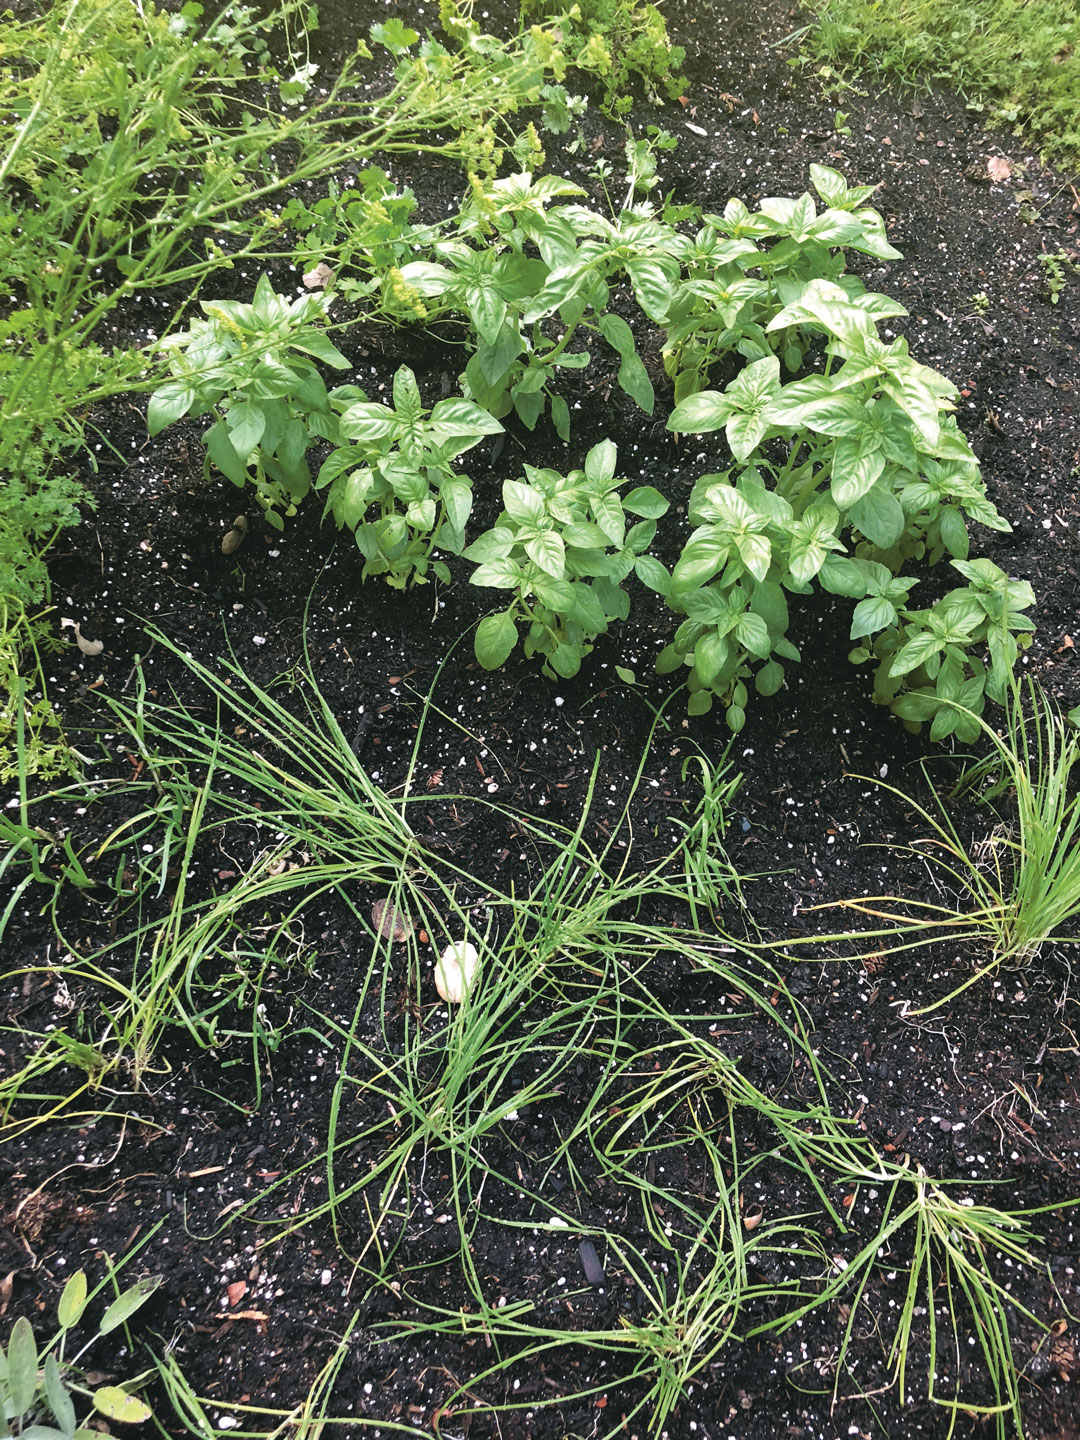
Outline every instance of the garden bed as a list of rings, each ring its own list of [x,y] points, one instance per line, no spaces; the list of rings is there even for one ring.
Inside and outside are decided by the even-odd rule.
[[[24,1089],[8,1118],[1,1261],[6,1309],[46,1328],[65,1276],[136,1252],[124,1273],[164,1276],[137,1323],[162,1369],[150,1393],[165,1431],[268,1433],[298,1405],[389,1433],[540,1437],[649,1434],[663,1394],[669,1436],[888,1435],[994,1434],[1005,1398],[956,1280],[934,1249],[930,1285],[907,1299],[917,1222],[887,1232],[930,1177],[958,1204],[1028,1211],[1032,1264],[986,1249],[992,1313],[1005,1317],[1026,1436],[1078,1436],[1077,1223],[1080,1123],[1071,946],[1049,943],[1020,970],[994,969],[953,995],[991,956],[972,939],[881,955],[887,946],[805,941],[852,928],[854,911],[811,908],[874,896],[963,905],[925,857],[934,784],[947,793],[962,762],[873,703],[867,672],[849,663],[848,603],[821,593],[792,604],[791,638],[804,657],[732,740],[719,711],[693,718],[652,664],[677,623],[645,586],[573,678],[549,679],[519,651],[493,672],[473,659],[472,630],[493,604],[453,560],[454,580],[401,592],[360,576],[364,557],[308,504],[278,532],[222,477],[203,478],[202,423],[187,419],[148,439],[144,405],[124,396],[98,406],[91,422],[110,442],[86,477],[98,509],[58,541],[50,564],[60,652],[48,662],[49,693],[94,782],[94,797],[37,803],[35,824],[68,837],[83,871],[43,913],[38,889],[24,892],[5,931],[5,1063],[14,1073],[52,1027],[99,1046],[107,987],[147,960],[182,884],[189,915],[224,914],[191,998],[218,1012],[218,1044],[199,1050],[182,1024],[165,1027],[141,1074],[60,1067]],[[1075,274],[1053,305],[1043,255],[1076,248],[1080,206],[1074,187],[1004,135],[987,136],[955,96],[823,91],[780,42],[798,23],[786,3],[732,1],[720,15],[670,0],[671,39],[686,47],[684,102],[636,103],[632,125],[664,124],[679,141],[660,161],[661,192],[718,213],[729,199],[802,194],[812,163],[870,185],[901,261],[856,257],[858,274],[911,312],[886,324],[961,388],[958,417],[1010,534],[978,530],[974,550],[1034,587],[1036,631],[1022,666],[1064,710],[1080,702],[1076,654],[1080,332]],[[469,453],[477,531],[496,521],[501,483],[527,464],[569,470],[603,437],[618,446],[618,473],[671,499],[658,557],[670,567],[690,532],[686,502],[700,473],[721,468],[719,434],[672,436],[658,334],[638,316],[636,339],[659,400],[651,420],[617,387],[614,353],[564,377],[572,440],[516,422]],[[375,805],[350,763],[393,805],[385,862],[348,873],[347,825],[336,830],[334,883],[294,881],[319,861],[317,810],[296,824],[256,785],[261,756],[284,774],[348,788],[365,814]],[[429,404],[455,387],[462,362],[453,336],[365,325],[334,332],[353,381],[378,399],[407,362]],[[680,899],[681,869],[660,868],[701,814],[704,756],[709,819],[743,885],[714,908]],[[437,953],[467,922],[489,959],[479,1020],[438,1000],[432,978]],[[623,128],[590,109],[577,154],[548,150],[548,167],[596,195],[596,159],[622,165]],[[462,174],[435,156],[392,164],[431,222],[456,205]],[[325,3],[312,56],[329,74],[384,7]],[[962,843],[986,855],[996,816],[962,795],[949,809]],[[388,894],[417,921],[408,944],[379,936],[370,907]],[[133,300],[116,317],[122,339],[160,327],[160,313]],[[93,1364],[128,1379],[148,1362],[100,1345]],[[213,297],[249,301],[258,275],[236,270]],[[901,1381],[890,1350],[907,1305],[914,1306]],[[328,713],[339,725],[337,774],[310,734],[331,735]],[[207,773],[215,779],[201,828],[188,824]],[[955,1312],[960,1353],[943,1318],[935,1338],[927,1307]],[[245,510],[248,534],[229,555],[220,542]],[[791,1135],[817,1124],[821,1149],[801,1154]],[[244,878],[259,882],[242,912],[227,908]],[[283,263],[270,280],[292,296],[300,276]],[[63,620],[105,648],[82,655]],[[275,742],[266,695],[283,706]]]

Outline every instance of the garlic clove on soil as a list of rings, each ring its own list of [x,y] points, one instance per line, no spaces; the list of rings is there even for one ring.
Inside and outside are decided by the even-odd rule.
[[[435,968],[435,986],[441,998],[451,1004],[461,1003],[472,988],[479,966],[479,955],[475,947],[468,941],[456,941],[445,948]]]

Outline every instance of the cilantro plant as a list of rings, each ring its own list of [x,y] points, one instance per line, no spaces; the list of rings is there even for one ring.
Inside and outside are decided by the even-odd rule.
[[[621,498],[617,489],[626,482],[615,477],[616,447],[606,440],[590,449],[583,468],[564,476],[554,470],[525,466],[525,479],[503,483],[504,510],[495,525],[464,550],[465,558],[479,562],[470,583],[513,592],[509,607],[480,621],[475,638],[475,656],[486,670],[500,667],[518,643],[518,623],[525,624],[524,650],[527,657],[543,655],[546,675],[575,676],[595,637],[606,632],[610,620],[627,618],[630,601],[621,584],[633,572],[649,587],[664,594],[670,581],[667,570],[648,551],[656,532],[656,520],[668,510],[668,502],[654,487],[638,487]],[[642,518],[627,528],[626,512]]]
[[[313,293],[291,301],[277,295],[265,274],[258,282],[253,302],[200,301],[207,318],[161,342],[176,378],[154,391],[148,408],[148,425],[151,436],[185,415],[214,417],[205,434],[208,470],[211,463],[238,487],[251,483],[269,524],[280,530],[285,525],[280,512],[291,517],[312,484],[305,453],[314,437],[337,439],[339,426],[313,357],[338,370],[349,365],[316,322],[325,320],[331,297]]]
[[[661,97],[678,98],[683,88],[677,74],[685,58],[685,49],[671,44],[663,16],[657,6],[637,0],[578,0],[569,4],[564,0],[521,0],[521,21],[542,20],[568,63],[596,75],[603,85],[602,107],[612,115],[624,115],[633,104],[629,89],[631,75],[639,76],[648,97],[659,103]]]
[[[412,230],[411,217],[417,205],[411,189],[398,189],[380,167],[372,165],[360,171],[355,185],[342,189],[331,179],[326,196],[309,205],[297,195],[290,198],[282,210],[280,220],[292,228],[299,237],[293,252],[294,263],[304,272],[331,258],[335,267],[350,271],[349,279],[336,286],[346,298],[357,299],[379,285],[373,278],[409,256]]]
[[[340,436],[351,443],[333,451],[319,471],[315,488],[327,491],[324,516],[332,514],[339,528],[352,529],[365,560],[362,576],[385,575],[389,584],[401,589],[408,581],[425,584],[428,567],[446,583],[451,576],[444,562],[430,559],[436,546],[456,555],[463,550],[465,526],[473,504],[470,478],[453,470],[451,461],[489,435],[501,432],[501,425],[477,405],[460,397],[440,400],[430,412],[424,409],[415,376],[408,367],[400,367],[393,382],[393,408],[370,402],[364,393],[351,385],[331,391],[330,400],[340,411]]]

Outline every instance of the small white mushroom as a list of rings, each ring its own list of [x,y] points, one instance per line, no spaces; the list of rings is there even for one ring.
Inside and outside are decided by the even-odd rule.
[[[96,657],[104,651],[104,641],[94,641],[88,640],[81,635],[80,623],[69,618],[63,618],[60,622],[61,628],[70,628],[74,630],[77,646],[83,654],[90,657]]]
[[[461,1003],[472,987],[479,967],[479,955],[475,947],[468,941],[457,941],[448,945],[442,954],[435,968],[435,985],[441,998],[451,1004]]]

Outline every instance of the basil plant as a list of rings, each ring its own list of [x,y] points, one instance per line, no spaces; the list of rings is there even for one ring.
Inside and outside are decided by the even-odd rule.
[[[542,656],[545,673],[569,678],[575,675],[597,636],[606,632],[610,621],[627,618],[631,601],[621,585],[632,572],[650,588],[664,594],[670,581],[667,570],[647,551],[655,536],[657,519],[668,511],[668,502],[654,487],[640,486],[621,497],[617,492],[626,481],[615,477],[617,451],[612,441],[604,441],[590,449],[583,468],[564,476],[554,470],[525,466],[525,478],[504,482],[504,510],[494,526],[463,551],[466,559],[478,562],[470,583],[510,592],[508,607],[480,621],[475,638],[475,655],[486,670],[502,665],[519,641],[519,626],[524,626],[524,654]],[[641,518],[628,526],[627,514]]]

